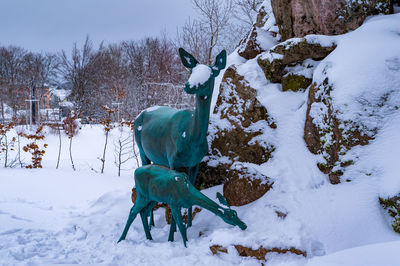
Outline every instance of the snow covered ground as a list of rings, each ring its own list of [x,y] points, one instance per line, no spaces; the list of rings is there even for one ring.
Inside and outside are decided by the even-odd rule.
[[[392,195],[399,192],[398,163],[400,147],[400,111],[394,111],[386,114],[375,139],[367,146],[354,148],[358,161],[344,172],[353,181],[331,186],[326,176],[319,171],[316,164],[319,158],[308,151],[303,139],[307,92],[282,92],[279,84],[270,84],[265,78],[255,59],[247,61],[231,55],[227,62],[238,64],[238,72],[243,75],[258,92],[259,99],[276,121],[277,129],[269,138],[277,148],[271,160],[257,168],[265,174],[274,178],[274,186],[264,197],[248,205],[236,208],[238,215],[249,227],[244,231],[228,225],[215,215],[205,210],[200,212],[188,232],[188,248],[184,248],[179,233],[175,234],[175,242],[167,242],[169,226],[165,222],[163,209],[155,212],[156,227],[152,229],[153,241],[146,240],[140,220],[135,220],[124,242],[117,243],[132,204],[130,198],[133,181],[133,170],[136,166],[135,160],[130,160],[119,178],[113,162],[113,143],[119,133],[116,129],[111,132],[104,175],[99,173],[104,139],[104,134],[99,126],[85,126],[73,142],[73,157],[78,171],[73,171],[69,163],[68,139],[64,137],[60,169],[55,169],[57,155],[58,139],[57,135],[48,135],[46,141],[49,145],[43,163],[44,169],[0,169],[0,265],[98,264],[107,265],[260,265],[258,260],[240,257],[232,245],[239,244],[257,249],[261,245],[266,248],[286,248],[293,247],[306,251],[309,256],[267,254],[267,265],[399,265],[397,252],[400,247],[400,236],[393,231],[377,201],[378,195]],[[387,36],[390,43],[382,54],[385,58],[371,61],[375,70],[381,71],[385,66],[389,72],[382,76],[386,86],[379,89],[394,88],[398,93],[399,87],[394,85],[396,74],[400,75],[400,48],[392,43],[400,39],[400,14],[371,19],[358,30],[340,37],[344,46],[353,35],[353,41],[381,32],[380,38]],[[228,254],[213,255],[208,247],[215,244],[227,247]],[[336,64],[345,59],[339,50],[320,63],[332,62]],[[222,190],[221,185],[203,192],[215,201],[215,193]],[[368,66],[357,70],[362,75],[369,75],[368,61],[362,64]],[[375,41],[368,45],[383,45],[385,40]],[[280,218],[275,211],[287,214],[285,219]],[[371,73],[370,79],[379,78],[379,73]],[[358,52],[368,54],[368,49],[362,49]]]

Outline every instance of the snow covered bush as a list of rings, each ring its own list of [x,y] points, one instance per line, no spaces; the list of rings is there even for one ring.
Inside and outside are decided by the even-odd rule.
[[[114,127],[114,126],[111,122],[111,118],[114,113],[117,112],[117,109],[108,107],[109,106],[101,106],[102,110],[103,110],[104,116],[100,119],[100,123],[103,127],[103,128],[105,135],[105,142],[103,152],[102,158],[101,156],[100,160],[102,164],[101,167],[101,173],[105,172],[104,171],[105,162],[106,156],[106,152],[108,141],[108,137],[110,132]]]
[[[66,135],[68,136],[69,140],[69,152],[72,169],[75,170],[75,166],[73,161],[72,152],[72,141],[73,137],[77,135],[79,131],[80,127],[80,124],[75,113],[71,113],[70,115],[63,120],[63,128]]]
[[[114,140],[114,162],[118,169],[118,176],[120,176],[123,164],[127,163],[130,160],[135,158],[137,165],[139,165],[138,156],[135,149],[134,134],[133,123],[129,121],[122,121],[118,126],[118,136]]]
[[[23,151],[31,153],[32,161],[33,162],[25,167],[27,168],[42,168],[42,160],[45,153],[45,149],[48,145],[45,143],[41,145],[38,141],[46,139],[45,138],[45,137],[43,129],[44,129],[43,124],[36,129],[34,133],[30,134],[23,134],[22,136],[32,142],[27,144],[23,147]]]
[[[14,150],[14,145],[16,141],[16,137],[12,137],[10,140],[7,134],[14,128],[15,124],[12,120],[12,122],[6,123],[4,124],[0,123],[0,157],[2,154],[2,156],[4,160],[4,168],[14,165],[15,161],[9,162],[9,154],[10,150]]]

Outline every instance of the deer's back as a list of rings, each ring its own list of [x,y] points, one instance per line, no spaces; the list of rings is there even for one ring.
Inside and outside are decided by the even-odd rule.
[[[187,110],[179,110],[167,107],[159,107],[156,109],[150,109],[150,111],[144,110],[135,121],[135,137],[145,154],[153,163],[162,165],[169,166],[168,157],[169,155],[178,153],[177,147],[184,147],[181,143],[183,133],[188,126],[191,116],[191,112]]]

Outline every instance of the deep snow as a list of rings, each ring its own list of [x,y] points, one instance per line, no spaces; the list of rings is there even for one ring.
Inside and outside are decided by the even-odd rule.
[[[400,237],[393,232],[377,200],[379,195],[392,195],[399,192],[400,188],[397,168],[400,148],[400,111],[390,111],[381,122],[379,132],[368,146],[352,148],[351,152],[357,154],[357,162],[346,169],[345,176],[351,176],[352,181],[331,186],[327,177],[318,170],[316,163],[319,158],[308,151],[303,139],[305,115],[307,104],[307,92],[282,92],[280,84],[272,84],[266,80],[255,59],[247,61],[233,54],[228,57],[228,64],[236,63],[238,70],[258,92],[258,98],[276,122],[278,128],[269,134],[267,140],[275,145],[276,149],[268,162],[260,166],[252,166],[274,180],[274,186],[264,197],[248,205],[236,208],[239,216],[249,227],[246,231],[227,225],[215,215],[205,210],[200,212],[188,232],[188,249],[184,248],[179,234],[175,234],[175,243],[167,242],[169,226],[165,223],[163,209],[155,212],[156,227],[152,229],[153,241],[146,241],[140,219],[135,220],[128,234],[126,241],[116,244],[124,226],[131,205],[130,192],[133,185],[133,170],[136,166],[135,161],[130,161],[121,177],[117,177],[117,171],[113,163],[112,145],[107,152],[105,174],[98,174],[104,136],[99,126],[86,126],[74,140],[73,150],[77,171],[71,171],[67,148],[68,140],[64,137],[61,167],[56,171],[57,136],[51,134],[46,141],[49,145],[43,164],[45,169],[0,169],[0,265],[31,265],[79,263],[84,264],[125,265],[233,265],[260,265],[255,259],[240,257],[231,245],[239,244],[255,248],[292,247],[307,251],[308,257],[272,254],[267,256],[268,265],[398,265],[397,253]],[[357,80],[345,73],[333,77],[340,89],[346,86],[346,91],[336,95],[345,95],[356,85],[372,76],[386,84],[381,89],[393,88],[397,93],[400,89],[396,82],[400,73],[396,63],[400,57],[400,47],[385,42],[400,40],[400,14],[388,16],[380,16],[369,20],[358,30],[338,37],[338,49],[319,64],[316,71],[329,61],[334,73],[338,73],[343,64],[347,64],[352,51],[359,48],[352,44],[371,34],[371,41],[360,45],[383,46],[384,52],[374,53],[372,58],[357,65],[358,69],[346,68],[357,73]],[[212,255],[209,245],[218,244],[228,248],[228,254]],[[221,185],[204,191],[214,201],[216,192],[222,190]],[[367,58],[370,50],[364,48],[353,55],[357,58]],[[344,96],[336,96],[339,103],[353,102]],[[111,144],[119,133],[115,128],[111,134]],[[275,211],[287,213],[286,219],[279,218]],[[372,101],[376,100],[373,92],[365,96]],[[377,32],[382,40],[373,40]],[[393,71],[380,76],[379,71]],[[371,74],[371,68],[378,72]]]

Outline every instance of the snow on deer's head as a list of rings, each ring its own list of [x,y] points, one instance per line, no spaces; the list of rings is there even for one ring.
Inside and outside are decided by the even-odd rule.
[[[200,96],[208,96],[212,95],[214,84],[215,77],[217,77],[222,69],[224,69],[226,65],[226,51],[224,50],[217,55],[215,65],[211,66],[200,64],[198,62],[192,55],[187,52],[182,48],[179,48],[179,54],[182,62],[185,67],[189,69],[191,74],[187,82],[186,82],[184,90],[190,94],[196,94]]]

